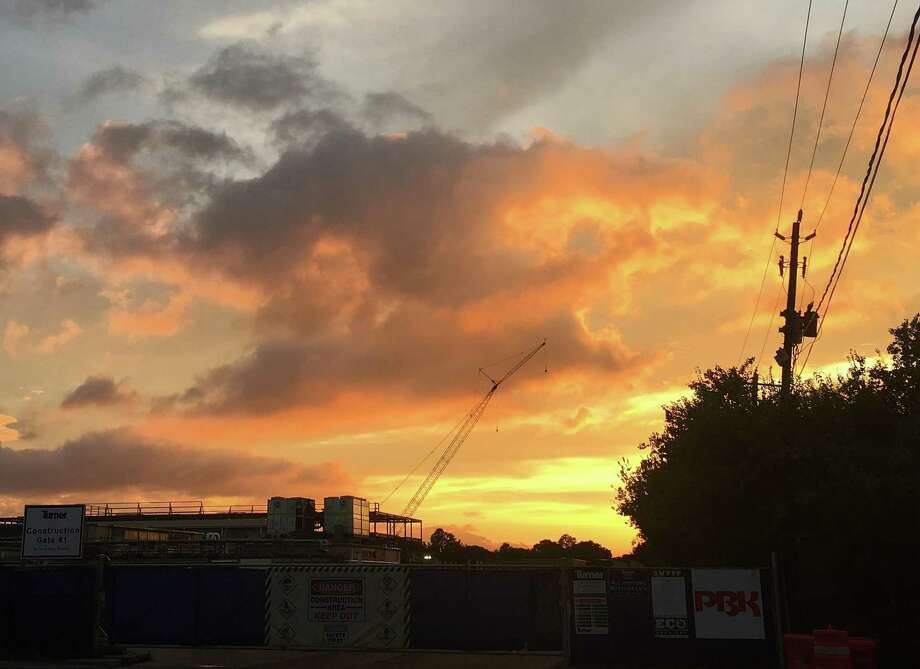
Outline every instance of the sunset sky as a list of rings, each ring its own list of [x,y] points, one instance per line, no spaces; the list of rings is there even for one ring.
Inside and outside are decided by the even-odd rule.
[[[486,547],[570,534],[628,552],[634,533],[611,508],[619,458],[641,458],[637,446],[663,423],[662,405],[681,396],[697,369],[759,356],[764,375],[780,342],[778,316],[763,343],[782,283],[773,260],[747,345],[742,348],[776,223],[808,2],[719,1],[637,2],[326,0],[269,3],[102,0],[0,0],[0,397],[0,515],[20,513],[23,502],[173,500],[264,503],[267,496],[355,494],[379,502],[489,388],[476,369],[548,341],[547,349],[509,381],[418,513],[429,532],[439,525]],[[871,356],[889,340],[887,329],[920,309],[920,99],[914,85],[907,89],[869,208],[809,368],[834,369],[852,350]],[[804,212],[803,232],[812,230],[825,201],[891,8],[890,2],[851,0]],[[841,176],[809,256],[805,298],[822,289],[841,243],[915,8],[899,7]],[[800,204],[844,1],[815,0],[780,230],[786,231]],[[384,505],[398,514],[421,479],[415,476]]]

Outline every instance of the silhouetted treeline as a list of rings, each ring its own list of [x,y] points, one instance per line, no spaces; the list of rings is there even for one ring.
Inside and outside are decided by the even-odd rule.
[[[475,563],[520,562],[536,559],[558,559],[569,558],[587,560],[609,559],[612,555],[610,550],[592,541],[578,541],[570,535],[564,534],[556,541],[543,539],[531,548],[516,547],[504,542],[498,550],[490,550],[481,546],[464,544],[452,533],[439,528],[432,533],[430,542],[427,547],[429,554],[437,561],[449,563]]]
[[[740,368],[706,370],[690,385],[692,396],[665,407],[665,427],[641,446],[647,457],[636,469],[621,467],[622,486],[617,497],[617,509],[631,519],[640,536],[633,556],[649,564],[769,566],[771,551],[779,552],[784,567],[789,618],[795,632],[829,624],[882,639],[882,650],[896,667],[905,658],[920,657],[917,629],[920,618],[920,571],[916,566],[916,547],[920,529],[920,313],[891,331],[890,360],[872,363],[853,353],[847,371],[834,379],[823,376],[797,384],[786,402],[770,387],[755,395],[750,362]]]

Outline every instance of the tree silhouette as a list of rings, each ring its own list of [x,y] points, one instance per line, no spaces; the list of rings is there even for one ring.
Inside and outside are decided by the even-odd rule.
[[[640,446],[648,456],[634,469],[622,462],[616,507],[639,531],[634,556],[651,564],[768,566],[772,550],[779,552],[785,561],[792,621],[800,630],[834,623],[858,633],[894,635],[893,630],[902,629],[901,639],[916,638],[905,622],[920,620],[920,583],[912,557],[920,523],[920,313],[891,330],[890,361],[872,363],[853,353],[847,371],[838,377],[821,376],[798,384],[787,402],[769,389],[754,397],[750,362],[739,368],[705,370],[690,385],[693,395],[664,407],[665,427]],[[884,644],[890,651],[898,642]]]

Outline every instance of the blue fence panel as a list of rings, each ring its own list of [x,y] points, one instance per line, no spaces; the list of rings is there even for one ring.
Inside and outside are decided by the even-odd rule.
[[[139,643],[192,645],[196,642],[197,596],[197,569],[189,567],[151,566],[115,567],[111,570],[109,588],[110,637],[117,643]]]
[[[415,648],[454,649],[468,649],[470,642],[467,625],[469,616],[467,578],[464,570],[436,569],[411,569],[410,574],[410,645]]]
[[[10,577],[11,569],[0,567],[0,658],[9,654],[9,646],[10,638],[9,627],[10,623],[12,598],[10,588]]]
[[[530,597],[528,601],[530,612],[530,626],[528,634],[528,650],[546,651],[563,650],[563,627],[561,605],[561,571],[556,569],[529,571]]]
[[[235,644],[258,645],[265,643],[265,603],[267,570],[230,567],[204,567],[199,570],[198,591],[198,644]]]
[[[50,657],[92,656],[95,644],[96,602],[96,571],[94,567],[74,567],[70,566],[35,569],[16,569],[7,575],[10,606],[8,631],[11,654]]]
[[[527,646],[531,610],[529,606],[530,592],[528,574],[519,570],[511,571],[468,571],[469,604],[467,625],[476,647],[483,650],[524,650]]]
[[[416,568],[410,571],[411,646],[417,648],[471,650],[562,650],[559,572],[509,569]]]

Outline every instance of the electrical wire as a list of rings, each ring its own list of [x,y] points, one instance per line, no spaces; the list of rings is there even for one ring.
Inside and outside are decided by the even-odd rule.
[[[779,285],[779,286],[771,311],[771,317],[763,339],[761,348],[755,361],[754,368],[756,370],[758,369],[758,365],[763,356],[772,329],[780,299],[786,292],[785,287],[785,280]]]
[[[846,0],[844,7],[836,42],[835,49],[829,74],[822,107],[819,118],[813,150],[808,170],[801,200],[800,209],[804,209],[804,205],[813,169],[822,129],[823,123],[839,50],[842,34],[848,7],[849,0]]]
[[[813,149],[807,173],[800,204],[800,210],[804,210],[808,189],[813,171],[817,151],[819,144],[828,101],[836,66],[844,26],[850,0],[846,0],[844,5],[832,60],[821,110],[819,117]],[[805,276],[804,268],[808,257],[812,255],[814,244],[814,236],[809,241],[807,255],[803,255],[803,280]],[[800,296],[799,303],[796,308],[800,310],[804,302],[804,296]],[[794,271],[798,268],[790,268]]]
[[[737,362],[737,367],[741,364],[757,312],[765,284],[766,277],[770,267],[777,238],[773,235],[773,241],[770,248],[766,263],[763,271],[757,298],[749,322],[743,342],[740,349]]]
[[[887,103],[882,123],[879,128],[874,146],[860,190],[845,236],[833,268],[818,304],[818,311],[822,307],[838,272],[850,238],[853,235],[860,209],[867,195],[866,191],[873,173],[878,167],[879,153],[886,128],[889,124],[895,99],[898,92],[898,87],[901,82],[905,63],[910,52],[916,29],[916,18],[920,18],[920,6],[910,31],[906,47],[901,59],[892,90]]]
[[[789,166],[795,131],[803,71],[812,4],[812,0],[809,0],[808,11],[807,11],[796,91],[793,112],[792,121],[782,182],[775,232],[778,232],[781,217]],[[776,242],[776,238],[774,235],[762,276],[758,293],[738,358],[739,367],[749,338],[762,296],[768,271],[772,260]],[[762,351],[758,358],[762,356]]]
[[[798,375],[804,371],[813,348],[823,331],[828,311],[859,228],[875,182],[890,137],[897,111],[912,70],[920,44],[920,38],[915,39],[917,23],[920,19],[920,6],[918,6],[909,31],[908,40],[901,58],[894,85],[890,94],[883,119],[856,204],[835,265],[819,304],[818,310],[828,298],[817,335],[810,345]],[[903,69],[909,55],[910,59],[906,72]]]
[[[846,142],[833,180],[823,207],[815,227],[815,231],[820,227],[833,195],[838,180],[859,119],[862,111],[884,47],[889,33],[892,22],[899,0],[894,0],[887,24],[881,41],[862,96]]]

